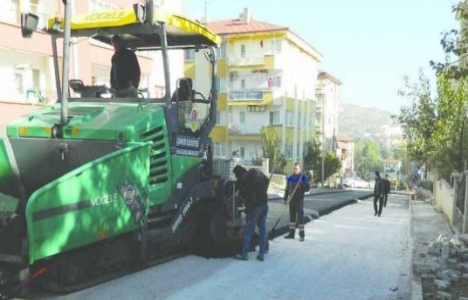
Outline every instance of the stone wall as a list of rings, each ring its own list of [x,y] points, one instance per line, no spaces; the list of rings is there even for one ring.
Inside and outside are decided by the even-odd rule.
[[[442,209],[445,214],[448,218],[451,224],[453,225],[453,215],[454,195],[452,186],[444,179],[440,179],[435,182],[433,190],[434,197],[436,205]]]

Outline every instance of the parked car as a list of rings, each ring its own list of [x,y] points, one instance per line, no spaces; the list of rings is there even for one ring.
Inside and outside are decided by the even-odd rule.
[[[363,178],[355,177],[351,177],[353,178],[348,178],[344,180],[343,184],[345,187],[360,188],[370,188],[370,184],[369,182],[362,179]]]

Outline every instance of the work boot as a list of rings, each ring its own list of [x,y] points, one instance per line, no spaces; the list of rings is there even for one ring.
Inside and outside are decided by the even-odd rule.
[[[262,261],[263,263],[264,259],[264,254],[258,254],[257,256],[257,260]]]
[[[287,235],[283,238],[288,239],[294,239],[295,233],[295,231],[294,230],[290,230],[288,235]]]
[[[249,257],[248,259],[248,254],[246,253],[240,253],[242,254],[237,254],[235,257],[235,259],[239,260],[248,261]]]

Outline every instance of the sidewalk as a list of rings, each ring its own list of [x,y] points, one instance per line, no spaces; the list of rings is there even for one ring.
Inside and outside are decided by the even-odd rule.
[[[420,300],[424,299],[423,294],[423,283],[419,274],[414,266],[428,262],[426,258],[428,249],[428,245],[435,241],[442,233],[452,237],[453,233],[446,216],[442,213],[437,211],[430,202],[408,200],[410,201],[410,234],[409,245],[410,249],[409,254],[411,256],[409,268],[409,272],[411,285],[412,299],[415,300]]]

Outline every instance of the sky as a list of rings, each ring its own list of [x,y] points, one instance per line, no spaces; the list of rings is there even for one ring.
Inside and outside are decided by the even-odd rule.
[[[434,81],[435,75],[429,64],[429,60],[444,61],[445,55],[440,44],[443,33],[459,27],[451,8],[456,0],[330,0],[291,0],[287,1],[269,0],[185,0],[185,15],[194,18],[199,18],[205,14],[205,1],[208,21],[236,18],[246,6],[255,19],[278,25],[287,26],[313,46],[324,56],[319,68],[342,80],[341,97],[343,102],[366,107],[373,107],[397,113],[402,105],[409,105],[409,100],[399,97],[396,92],[404,86],[404,76],[408,75],[411,81],[416,81],[420,70]]]

